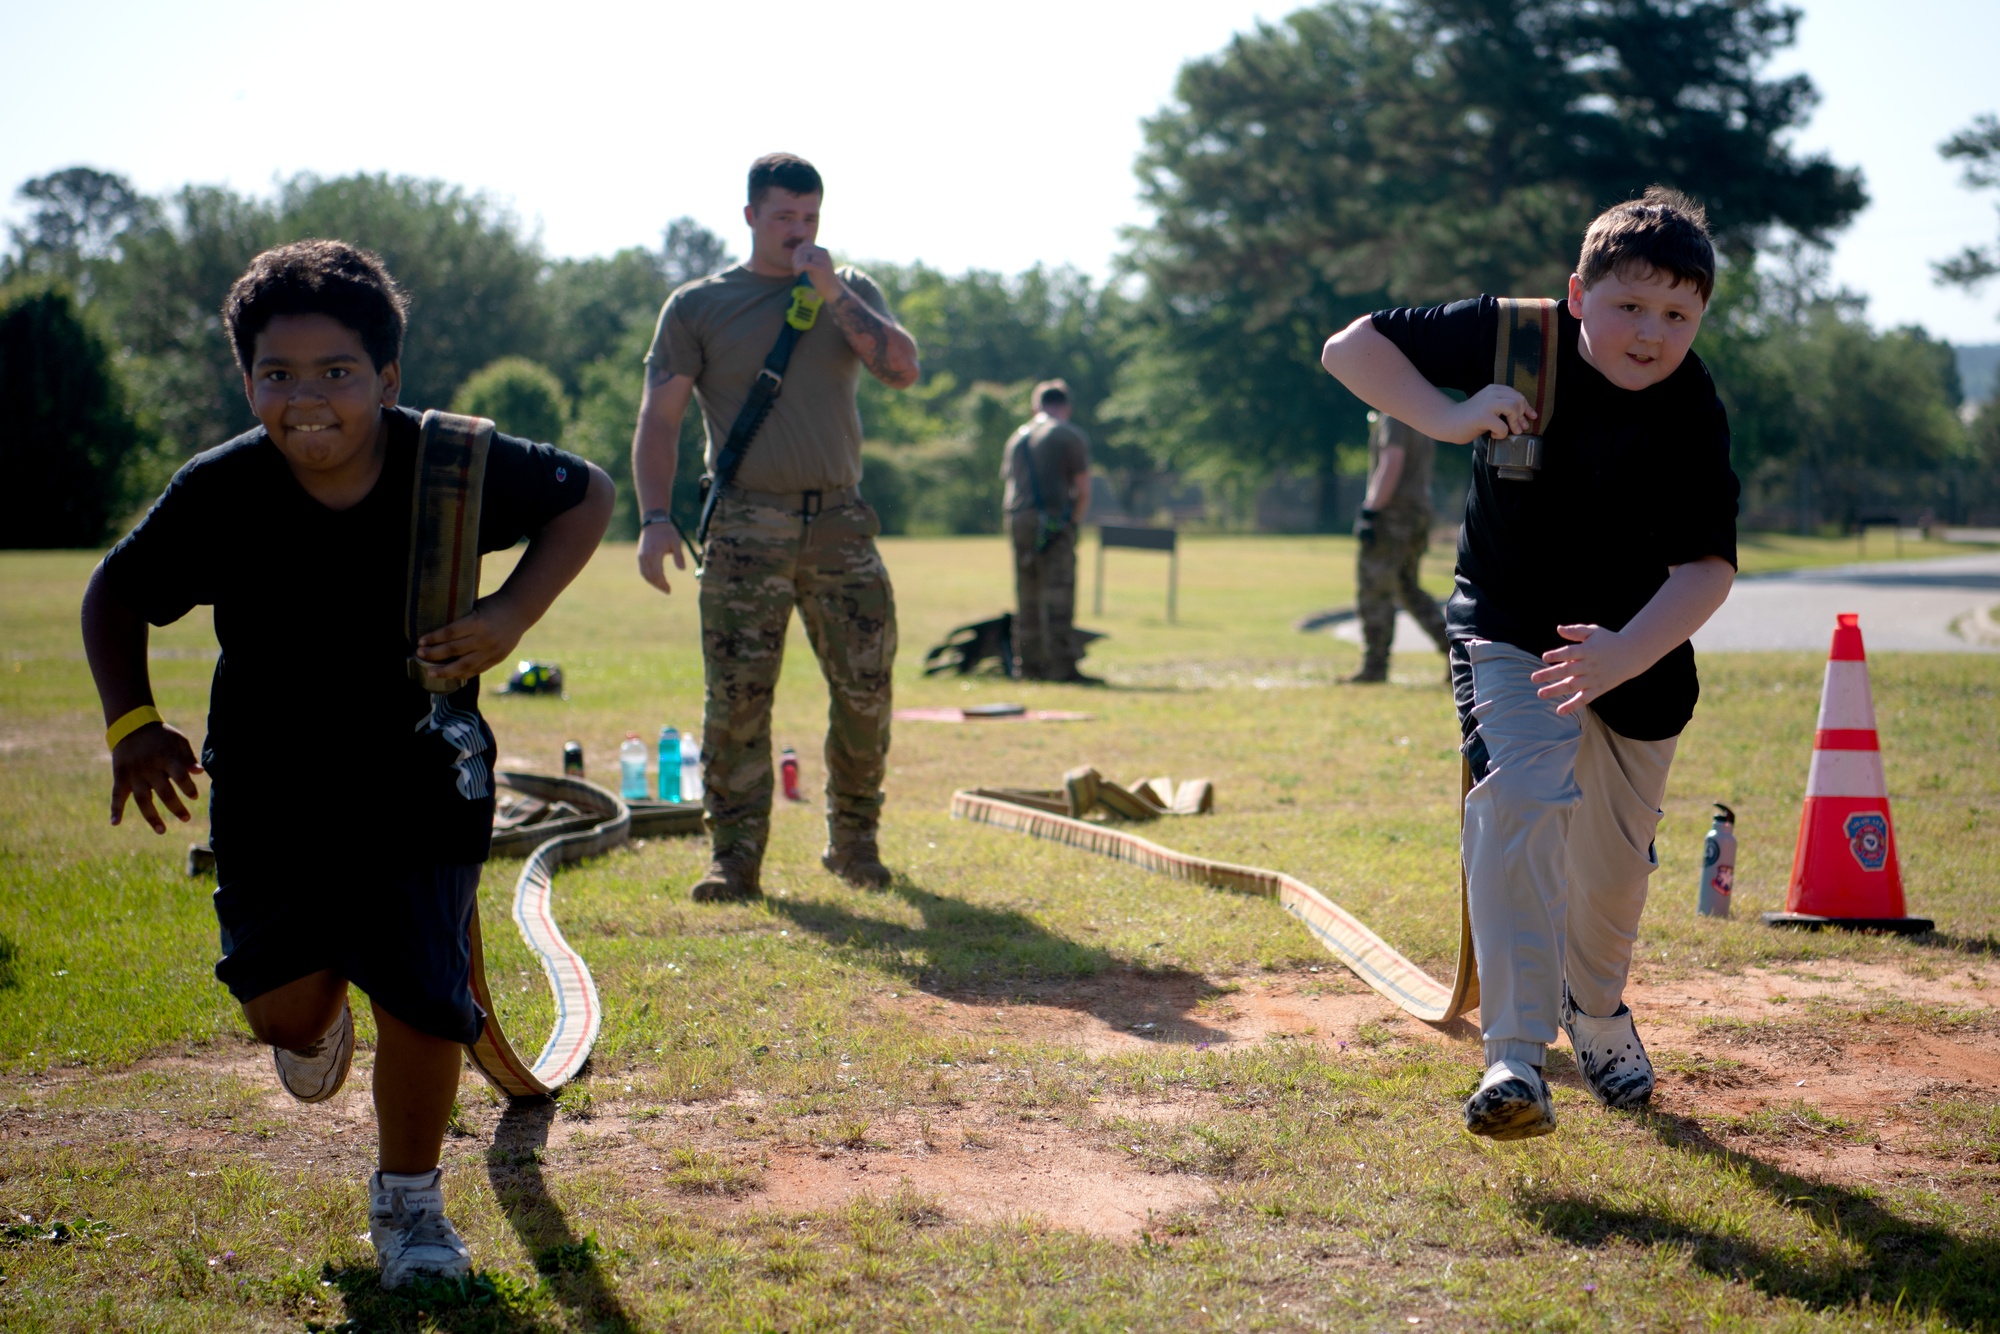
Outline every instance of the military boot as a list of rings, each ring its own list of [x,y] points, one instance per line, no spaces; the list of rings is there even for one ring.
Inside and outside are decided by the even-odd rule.
[[[755,852],[743,849],[715,851],[704,876],[691,887],[691,896],[694,902],[724,902],[748,900],[761,896],[760,878],[761,856]]]
[[[853,887],[875,890],[886,889],[892,881],[893,873],[882,863],[874,836],[851,838],[828,846],[822,856],[822,864],[831,872]]]

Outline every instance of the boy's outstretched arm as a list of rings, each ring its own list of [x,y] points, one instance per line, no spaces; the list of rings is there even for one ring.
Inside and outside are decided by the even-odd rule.
[[[508,659],[529,627],[536,623],[588,562],[606,531],[615,500],[615,485],[597,464],[587,464],[589,477],[585,498],[551,520],[530,539],[528,548],[500,590],[478,601],[472,614],[420,638],[416,653],[435,677],[472,677]]]
[[[1517,390],[1497,384],[1489,385],[1464,402],[1455,402],[1425,378],[1398,347],[1374,327],[1371,316],[1363,316],[1325,342],[1321,360],[1323,367],[1364,402],[1437,440],[1465,444],[1487,434],[1504,435],[1532,432],[1536,413]]]
[[[82,605],[82,630],[86,655],[99,694],[107,728],[133,710],[154,704],[147,663],[148,622],[110,591],[101,561],[91,575]],[[153,831],[163,834],[167,827],[154,805],[155,795],[183,824],[192,818],[180,797],[199,798],[193,775],[203,772],[187,736],[164,722],[150,722],[126,735],[112,751],[113,781],[111,824],[121,824],[127,797],[131,797]]]
[[[1669,578],[1620,632],[1589,624],[1559,625],[1557,632],[1573,643],[1544,652],[1542,658],[1551,665],[1532,674],[1530,679],[1540,685],[1539,698],[1563,700],[1556,712],[1567,716],[1647,669],[1696,632],[1726,600],[1736,574],[1729,561],[1713,556],[1670,567]]]

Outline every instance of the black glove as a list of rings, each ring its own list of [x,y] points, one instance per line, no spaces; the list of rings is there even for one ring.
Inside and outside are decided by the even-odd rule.
[[[1382,511],[1378,510],[1363,508],[1359,512],[1354,528],[1354,534],[1364,547],[1372,545],[1376,538],[1376,522],[1381,516]]]

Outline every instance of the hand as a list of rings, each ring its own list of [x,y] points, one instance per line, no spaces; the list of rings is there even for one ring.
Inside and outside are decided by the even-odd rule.
[[[829,301],[839,295],[843,285],[835,272],[831,253],[824,248],[810,242],[803,242],[792,251],[793,273],[809,275],[815,289],[821,297]]]
[[[417,642],[416,657],[425,664],[427,673],[434,679],[452,678],[469,679],[509,659],[525,631],[502,593],[478,600],[472,614],[424,636]]]
[[[1651,665],[1642,659],[1632,640],[1617,632],[1592,624],[1570,624],[1557,626],[1558,634],[1574,643],[1544,652],[1541,659],[1551,665],[1532,674],[1530,680],[1541,686],[1537,697],[1546,700],[1570,696],[1557,707],[1557,714],[1566,716],[1594,701]]]
[[[640,532],[637,557],[640,574],[644,580],[664,593],[670,594],[672,590],[664,571],[664,557],[670,553],[676,568],[683,571],[687,568],[680,535],[671,522],[645,525]]]
[[[182,824],[192,819],[179,794],[195,801],[199,794],[192,777],[203,771],[185,734],[163,723],[149,723],[122,739],[112,753],[114,784],[111,803],[111,825],[121,824],[128,795],[156,834],[164,834],[167,826],[154,807],[155,793]]]
[[[1505,385],[1490,384],[1460,404],[1453,404],[1446,419],[1448,430],[1436,438],[1467,445],[1483,435],[1503,436],[1531,433],[1538,414],[1519,391]]]
[[[1354,534],[1363,547],[1373,546],[1377,536],[1376,523],[1380,516],[1380,511],[1363,508],[1359,512],[1354,528]]]

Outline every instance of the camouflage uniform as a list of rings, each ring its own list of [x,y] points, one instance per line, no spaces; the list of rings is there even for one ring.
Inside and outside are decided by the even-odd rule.
[[[1076,524],[1065,523],[1039,552],[1035,548],[1043,525],[1039,511],[1030,510],[1010,515],[1018,609],[1012,632],[1019,674],[1032,679],[1064,679],[1075,674],[1080,656],[1073,628],[1076,572]]]
[[[1357,601],[1365,648],[1358,679],[1386,679],[1398,601],[1437,644],[1440,652],[1449,652],[1449,638],[1439,605],[1420,586],[1418,575],[1421,558],[1427,549],[1432,516],[1429,497],[1435,443],[1400,422],[1383,415],[1370,436],[1370,475],[1386,443],[1404,449],[1404,463],[1398,486],[1372,524],[1372,535],[1363,534],[1357,558]]]
[[[825,743],[829,840],[836,846],[874,840],[884,800],[882,786],[891,725],[891,676],[897,641],[892,588],[874,541],[881,528],[874,510],[859,497],[811,517],[725,492],[714,517],[699,594],[707,688],[702,759],[706,804],[717,856],[738,855],[760,860],[767,845],[774,788],[770,715],[792,609],[797,606],[830,690],[829,728]]]

